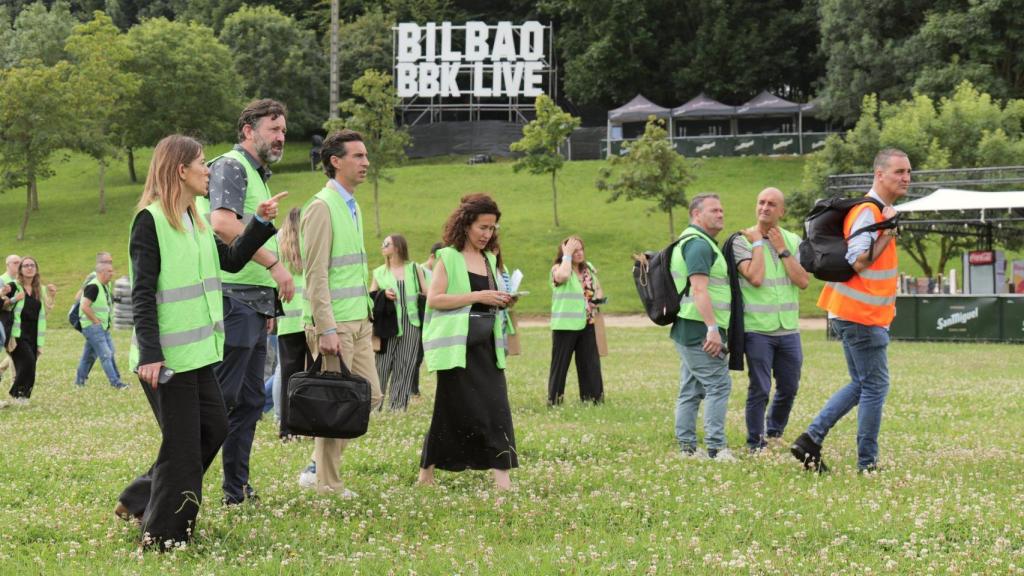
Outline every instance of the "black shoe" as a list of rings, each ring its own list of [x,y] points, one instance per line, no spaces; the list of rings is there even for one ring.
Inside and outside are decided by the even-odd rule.
[[[828,468],[821,459],[821,445],[814,442],[806,432],[800,435],[792,444],[790,450],[795,458],[803,463],[805,470],[812,470],[819,473],[823,473],[828,472]]]
[[[880,471],[876,464],[872,464],[865,467],[858,468],[858,473],[862,475],[869,474],[867,475],[874,474],[878,474]]]

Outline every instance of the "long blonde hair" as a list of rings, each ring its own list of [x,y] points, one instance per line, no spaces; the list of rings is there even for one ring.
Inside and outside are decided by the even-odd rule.
[[[292,274],[299,274],[303,272],[303,267],[301,258],[299,237],[300,217],[300,208],[294,207],[289,212],[284,222],[278,232],[278,242],[281,259],[284,261]]]
[[[162,210],[171,227],[181,232],[185,231],[179,211],[179,204],[183,191],[177,167],[189,164],[202,154],[202,145],[193,138],[178,134],[172,134],[161,139],[154,149],[143,192],[137,206],[137,210],[143,210],[155,201],[159,201]],[[189,197],[187,208],[197,229],[204,230],[203,218],[198,217],[194,197]]]

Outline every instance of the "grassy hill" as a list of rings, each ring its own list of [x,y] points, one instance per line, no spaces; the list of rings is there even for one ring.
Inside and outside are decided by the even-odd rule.
[[[525,272],[524,289],[532,292],[518,304],[524,314],[546,314],[551,296],[545,281],[559,241],[568,234],[579,233],[586,241],[588,257],[597,267],[609,298],[607,312],[641,312],[631,279],[632,252],[664,246],[669,238],[667,218],[663,213],[649,213],[650,202],[609,202],[594,184],[601,161],[570,162],[558,177],[560,228],[553,227],[549,180],[545,177],[513,173],[510,163],[470,166],[453,157],[451,163],[416,163],[393,171],[394,182],[380,184],[382,232],[405,234],[415,260],[425,260],[430,245],[439,238],[444,221],[463,194],[482,191],[494,195],[503,212],[501,235],[507,264]],[[32,214],[25,241],[15,241],[25,203],[23,190],[9,190],[0,195],[0,253],[31,254],[39,259],[43,278],[60,286],[58,309],[66,309],[80,281],[93,265],[95,251],[112,251],[118,274],[127,274],[127,234],[142,185],[129,183],[125,161],[118,162],[107,171],[107,213],[98,214],[97,165],[83,156],[71,155],[69,161],[57,166],[58,174],[40,184],[40,211]],[[790,191],[800,183],[803,158],[713,158],[704,160],[689,195],[705,190],[722,194],[728,232],[754,223],[754,197],[768,184]],[[324,175],[309,170],[305,146],[296,144],[287,151],[286,160],[275,166],[275,175],[270,182],[272,191],[291,191],[283,207],[299,206],[324,185]],[[365,213],[367,246],[372,266],[381,264],[373,222],[372,187],[365,183],[357,193]],[[815,316],[816,285],[805,292],[801,313]],[[148,149],[137,153],[137,166],[142,180],[150,158]],[[687,222],[685,210],[675,213],[677,234]],[[226,143],[208,148],[208,159],[229,148]]]

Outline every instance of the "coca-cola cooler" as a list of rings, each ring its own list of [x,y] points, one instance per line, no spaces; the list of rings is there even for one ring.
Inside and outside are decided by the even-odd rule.
[[[1006,262],[1004,253],[1000,251],[971,251],[963,254],[963,265],[964,273],[963,278],[964,286],[963,293],[970,294],[988,295],[1008,293],[1008,286],[1006,280]]]

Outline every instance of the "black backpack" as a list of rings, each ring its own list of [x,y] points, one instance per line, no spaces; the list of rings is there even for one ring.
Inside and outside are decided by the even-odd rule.
[[[818,200],[804,220],[804,239],[799,248],[799,260],[802,267],[816,278],[827,281],[838,282],[846,282],[856,273],[846,259],[848,241],[859,234],[897,227],[899,216],[861,228],[852,232],[849,238],[844,237],[844,222],[849,210],[866,202],[873,202],[880,210],[885,207],[881,202],[869,197],[849,198],[839,197]]]
[[[676,290],[670,269],[672,251],[684,237],[680,237],[659,252],[647,251],[634,255],[633,275],[636,288],[648,316],[656,325],[666,326],[672,324],[678,316],[681,297],[689,292],[689,281],[681,294]]]
[[[80,332],[83,330],[80,321],[80,300],[76,300],[69,310],[67,318],[70,325],[76,330]]]

